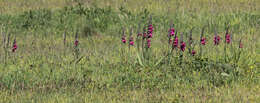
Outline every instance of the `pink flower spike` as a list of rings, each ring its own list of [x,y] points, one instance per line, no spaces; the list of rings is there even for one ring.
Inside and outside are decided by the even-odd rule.
[[[12,50],[12,52],[15,52],[16,51],[18,47],[16,41],[17,40],[14,40]]]
[[[183,52],[185,51],[186,44],[184,43],[186,42],[182,42],[181,45],[181,47],[180,47]]]
[[[147,42],[151,42],[150,38],[149,40],[148,38]]]
[[[148,38],[152,38],[152,33],[150,33],[149,35],[148,33]]]
[[[147,48],[150,48],[151,46],[151,40],[149,39],[147,39]]]
[[[12,50],[12,52],[15,52],[17,48],[17,44],[14,44]]]
[[[79,41],[77,40],[75,40],[74,45],[77,47],[79,43]]]
[[[150,25],[149,23],[148,28],[148,32],[147,30],[148,38],[151,38],[152,36],[153,31],[154,29],[151,23]]]
[[[129,41],[129,45],[133,46],[134,44],[134,42],[133,37],[130,37]]]
[[[133,46],[134,45],[134,41],[130,41],[130,45]]]
[[[193,57],[196,53],[195,49],[194,51],[193,49],[191,53],[192,55]]]
[[[220,39],[221,39],[219,35],[215,35],[214,38],[214,45],[219,45],[220,41]]]
[[[143,38],[146,38],[147,34],[145,33],[143,33]]]
[[[170,35],[173,36],[174,36],[175,32],[175,29],[173,28],[171,28]]]
[[[148,42],[147,47],[150,48],[151,46],[150,42],[149,44]]]
[[[122,40],[123,43],[126,43],[126,40]]]
[[[231,42],[230,34],[227,33],[225,37],[227,45],[228,44]]]
[[[201,39],[201,44],[204,45],[206,44],[206,39],[207,38],[203,37]]]
[[[126,39],[124,35],[121,40],[123,44],[124,43],[125,44],[126,43]]]
[[[178,37],[176,36],[174,40],[173,45],[174,49],[176,47],[178,47]]]

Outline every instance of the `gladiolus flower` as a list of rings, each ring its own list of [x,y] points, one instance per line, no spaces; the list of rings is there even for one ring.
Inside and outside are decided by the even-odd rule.
[[[123,42],[121,43],[126,43],[126,39],[124,35],[121,40]]]
[[[173,45],[174,49],[176,47],[178,47],[178,37],[176,36],[174,40]]]
[[[151,46],[151,40],[149,39],[147,39],[147,48],[150,48]]]
[[[201,39],[201,44],[204,45],[206,44],[206,39],[207,38],[203,37]]]
[[[147,34],[145,33],[143,33],[143,39],[146,38]]]
[[[134,44],[133,37],[130,37],[129,41],[129,45],[133,46]]]
[[[151,24],[149,25],[148,26],[148,33],[153,33],[153,31],[154,29],[152,24]]]
[[[14,40],[12,50],[12,52],[15,52],[18,47],[16,43],[16,40]]]
[[[152,38],[152,33],[150,33],[149,35],[148,33],[148,38]]]
[[[171,28],[169,32],[170,32],[169,34],[169,38],[170,37],[175,35],[175,29],[173,28]]]
[[[77,40],[75,40],[74,45],[77,47],[79,43],[79,41]]]
[[[226,41],[227,44],[228,42],[228,45],[231,41],[230,34],[227,33],[225,37]]]
[[[149,40],[148,38],[147,42],[151,42],[150,38]]]
[[[132,45],[134,45],[134,41],[130,41],[130,45],[134,46]]]
[[[214,38],[214,43],[215,45],[219,45],[220,41],[220,39],[221,39],[219,35],[215,35]]]
[[[147,35],[148,33],[148,38],[152,38],[153,34],[152,36],[154,28],[153,27],[151,23],[149,26],[148,24],[148,28]]]
[[[186,51],[185,50],[186,45],[185,42],[182,42],[181,45],[181,47],[180,47],[182,51]]]
[[[193,57],[196,53],[195,49],[194,51],[193,49],[191,53],[192,55]]]

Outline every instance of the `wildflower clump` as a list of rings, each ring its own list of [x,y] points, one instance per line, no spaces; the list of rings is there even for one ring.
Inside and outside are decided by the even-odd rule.
[[[12,48],[12,52],[16,52],[17,48],[18,48],[17,44],[16,39],[14,39]]]

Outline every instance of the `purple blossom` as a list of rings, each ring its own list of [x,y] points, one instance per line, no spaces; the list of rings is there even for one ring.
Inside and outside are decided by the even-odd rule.
[[[228,45],[231,41],[231,40],[230,36],[231,38],[230,34],[226,33],[225,37],[226,41],[227,44],[228,42]]]
[[[149,39],[147,39],[147,48],[150,48],[151,46],[151,40]]]
[[[183,52],[185,51],[186,44],[184,43],[186,42],[181,42],[181,46],[180,47]]]
[[[133,46],[134,45],[134,41],[130,41],[130,43],[129,44]]]
[[[153,36],[151,32],[149,35],[148,33],[148,38],[153,38],[151,37]]]
[[[12,52],[15,52],[16,51],[18,47],[16,41],[17,40],[14,40],[12,50]]]
[[[143,39],[147,37],[147,34],[145,33],[143,33]]]
[[[79,43],[80,42],[76,39],[74,42],[74,45],[77,47]]]
[[[154,29],[152,24],[149,24],[148,27],[148,32],[147,30],[148,38],[152,38]]]
[[[193,57],[196,53],[195,49],[194,51],[193,49],[191,53],[192,55]]]
[[[220,39],[221,39],[219,35],[215,35],[214,38],[214,43],[215,45],[219,45],[220,41]]]
[[[129,45],[133,46],[134,44],[134,42],[133,37],[130,37],[129,41]]]
[[[169,31],[169,37],[176,35],[175,34],[175,29],[173,28],[172,27]]]
[[[176,36],[174,40],[173,45],[174,48],[178,47],[178,37]]]
[[[201,39],[201,44],[204,45],[206,44],[206,39],[207,38],[203,37]]]
[[[124,43],[125,44],[126,43],[126,39],[124,35],[121,40],[123,44]]]

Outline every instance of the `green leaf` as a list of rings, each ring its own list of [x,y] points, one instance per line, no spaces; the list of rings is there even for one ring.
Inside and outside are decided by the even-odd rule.
[[[144,65],[140,56],[138,52],[137,55],[138,62],[141,66],[145,66]]]
[[[164,58],[164,57],[165,56],[161,57],[162,58],[158,60],[155,64],[155,66],[159,65]]]

